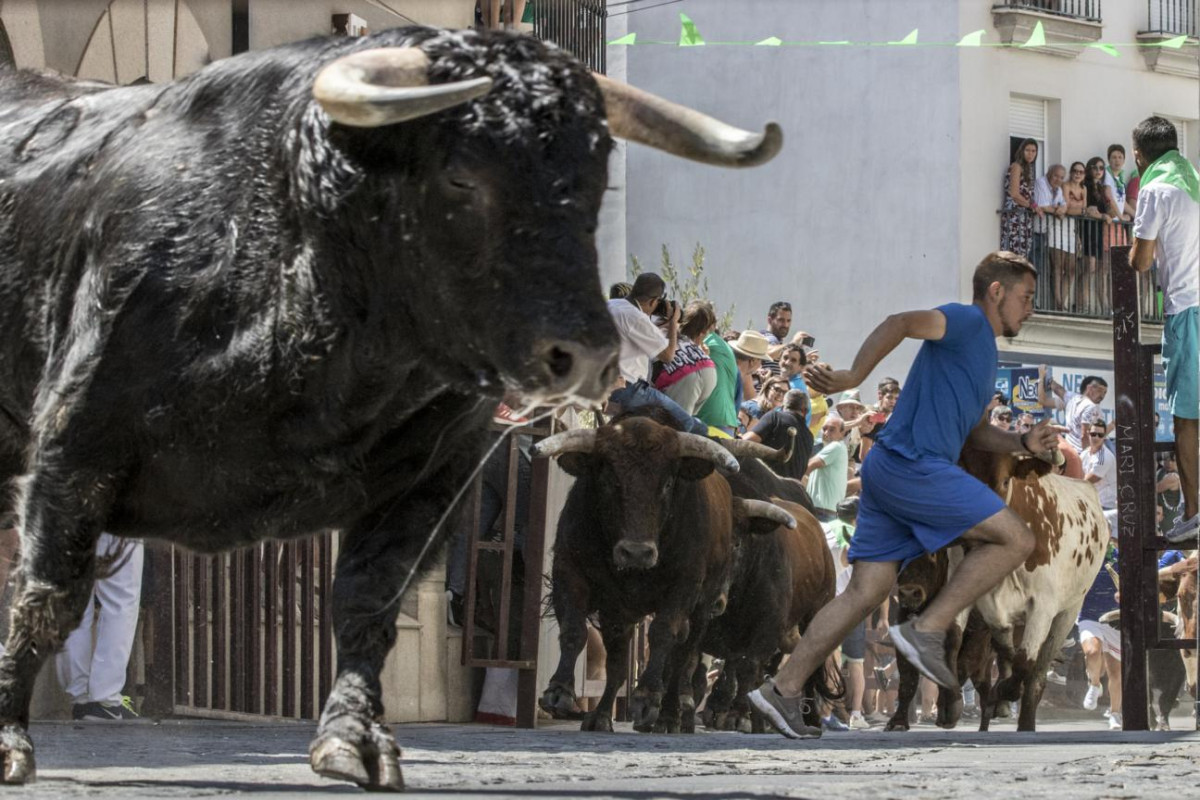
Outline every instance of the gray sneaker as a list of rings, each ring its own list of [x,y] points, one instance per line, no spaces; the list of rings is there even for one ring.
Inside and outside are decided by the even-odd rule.
[[[1200,530],[1200,513],[1190,518],[1182,519],[1174,526],[1164,534],[1164,538],[1170,543],[1175,544],[1179,544],[1191,540],[1195,540]]]
[[[794,739],[821,738],[821,728],[807,725],[804,721],[804,715],[809,709],[810,701],[803,697],[785,697],[779,694],[774,685],[773,678],[768,677],[761,686],[749,693],[748,698],[755,708],[767,717],[784,736]]]
[[[921,632],[914,628],[915,617],[900,625],[889,627],[889,634],[899,653],[903,654],[908,661],[933,682],[947,689],[959,689],[959,684],[945,658],[945,632]]]

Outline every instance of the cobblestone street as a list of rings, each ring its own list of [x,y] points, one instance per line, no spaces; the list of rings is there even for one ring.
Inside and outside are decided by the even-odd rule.
[[[1109,733],[1098,719],[1047,722],[1037,734],[1018,734],[1007,720],[989,734],[918,728],[909,733],[885,734],[879,730],[829,735],[815,743],[793,743],[774,735],[754,737],[733,733],[704,733],[693,736],[636,735],[624,724],[615,735],[582,734],[570,723],[553,723],[532,732],[472,725],[425,724],[397,726],[409,797],[570,797],[593,798],[709,797],[932,798],[991,797],[1118,798],[1194,795],[1200,739],[1189,718],[1178,716],[1172,733]],[[253,724],[169,719],[161,723],[40,723],[33,726],[39,766],[39,783],[12,793],[31,798],[87,797],[92,798],[250,796],[262,798],[358,794],[357,788],[319,778],[309,770],[306,753],[313,725],[296,723]]]

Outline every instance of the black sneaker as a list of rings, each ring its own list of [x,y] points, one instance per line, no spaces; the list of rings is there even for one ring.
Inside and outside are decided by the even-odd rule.
[[[914,618],[900,625],[889,627],[889,634],[898,651],[923,674],[938,685],[948,689],[956,689],[960,688],[956,677],[948,665],[945,655],[945,631],[923,632],[914,629]]]
[[[768,677],[761,686],[749,693],[748,699],[759,711],[765,715],[784,736],[795,739],[820,738],[822,732],[821,728],[807,725],[804,721],[804,715],[809,709],[810,701],[802,697],[785,697],[779,694],[774,685],[773,678]]]
[[[140,719],[139,715],[133,710],[131,699],[125,696],[121,704],[115,705],[104,704],[99,702],[93,702],[74,704],[72,714],[74,720],[81,721],[106,721]]]

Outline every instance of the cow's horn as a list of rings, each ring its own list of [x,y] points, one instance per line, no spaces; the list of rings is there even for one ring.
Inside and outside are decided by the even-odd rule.
[[[595,78],[605,98],[609,127],[614,136],[633,141],[685,158],[715,166],[740,167],[756,166],[768,162],[780,151],[783,141],[781,128],[775,123],[767,123],[763,133],[759,134],[735,128],[699,112],[673,103],[623,83],[595,74]]]
[[[574,452],[591,453],[594,446],[596,431],[592,429],[576,429],[553,435],[533,444],[530,451],[533,457],[555,457],[565,453]]]
[[[483,77],[469,80],[429,85],[428,80],[429,57],[418,48],[376,48],[358,52],[339,58],[323,68],[315,79],[312,90],[315,98],[331,119],[342,124],[355,127],[376,127],[416,119],[469,101],[486,93],[492,85],[491,78]]]
[[[767,461],[781,461],[784,450],[772,448],[759,442],[739,439],[715,439],[718,443],[737,458],[757,458]]]
[[[732,454],[714,441],[703,436],[680,432],[679,437],[680,455],[684,457],[693,457],[706,459],[712,462],[721,473],[727,475],[736,473],[739,469],[739,464]]]
[[[749,517],[764,518],[773,521],[790,529],[794,529],[798,526],[795,518],[785,510],[769,502],[752,499],[741,499],[741,503],[745,513]]]

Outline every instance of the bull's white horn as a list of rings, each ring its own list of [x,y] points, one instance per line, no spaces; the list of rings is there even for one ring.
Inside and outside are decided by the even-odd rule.
[[[596,431],[592,429],[576,429],[553,435],[533,444],[530,450],[532,457],[555,457],[564,453],[573,452],[591,453],[594,446]]]
[[[727,475],[737,473],[740,467],[735,457],[723,447],[707,437],[694,434],[678,432],[680,456],[702,458],[711,461],[722,474]]]
[[[763,518],[773,521],[790,529],[794,529],[798,526],[795,518],[785,510],[771,503],[759,500],[742,498],[740,500],[746,516]]]
[[[331,119],[344,125],[356,127],[377,127],[415,119],[467,102],[488,92],[493,82],[487,77],[455,82],[430,85],[428,81],[429,57],[418,48],[371,48],[343,56],[323,68],[316,77],[312,89],[314,97]]]
[[[649,93],[598,74],[593,74],[605,98],[609,128],[614,136],[646,145],[680,157],[715,166],[738,167],[756,166],[768,162],[781,150],[783,142],[782,130],[775,122],[768,122],[762,134],[743,130],[726,124],[697,111],[675,104]]]

